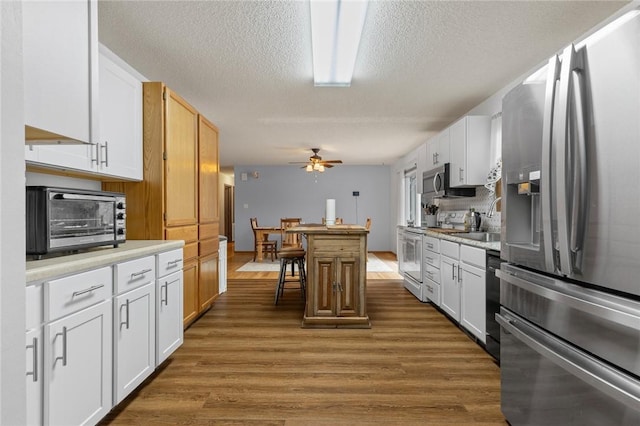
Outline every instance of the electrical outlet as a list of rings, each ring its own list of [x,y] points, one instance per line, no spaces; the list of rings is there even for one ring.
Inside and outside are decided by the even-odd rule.
[[[360,196],[359,195],[359,191],[353,191],[353,193],[352,193],[354,197]]]

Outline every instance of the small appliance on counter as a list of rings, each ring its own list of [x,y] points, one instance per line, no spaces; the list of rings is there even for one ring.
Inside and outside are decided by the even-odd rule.
[[[44,255],[54,253],[72,252],[82,249],[106,245],[116,246],[126,241],[126,206],[125,195],[121,193],[40,186],[26,186],[26,254],[33,255],[34,259],[39,259]]]

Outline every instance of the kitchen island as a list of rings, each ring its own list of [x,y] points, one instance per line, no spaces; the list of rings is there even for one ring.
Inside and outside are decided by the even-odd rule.
[[[370,328],[370,323],[366,308],[366,286],[367,230],[364,226],[354,225],[329,225],[307,224],[291,228],[285,232],[304,234],[307,241],[307,295],[302,327],[315,328]]]

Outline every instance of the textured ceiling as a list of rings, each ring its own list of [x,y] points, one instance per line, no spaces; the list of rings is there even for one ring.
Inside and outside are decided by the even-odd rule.
[[[319,147],[324,159],[341,158],[345,164],[391,164],[490,96],[628,3],[608,1],[371,1],[352,83],[350,88],[317,88],[313,86],[308,3],[303,1],[99,1],[99,40],[150,80],[164,82],[186,99],[220,128],[220,165],[275,165],[307,160],[311,147]]]

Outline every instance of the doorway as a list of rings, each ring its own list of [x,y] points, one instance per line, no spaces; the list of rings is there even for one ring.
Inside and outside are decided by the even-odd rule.
[[[230,243],[234,242],[233,238],[234,218],[234,186],[225,184],[224,187],[224,215],[225,219],[224,224],[224,234],[227,238]]]

